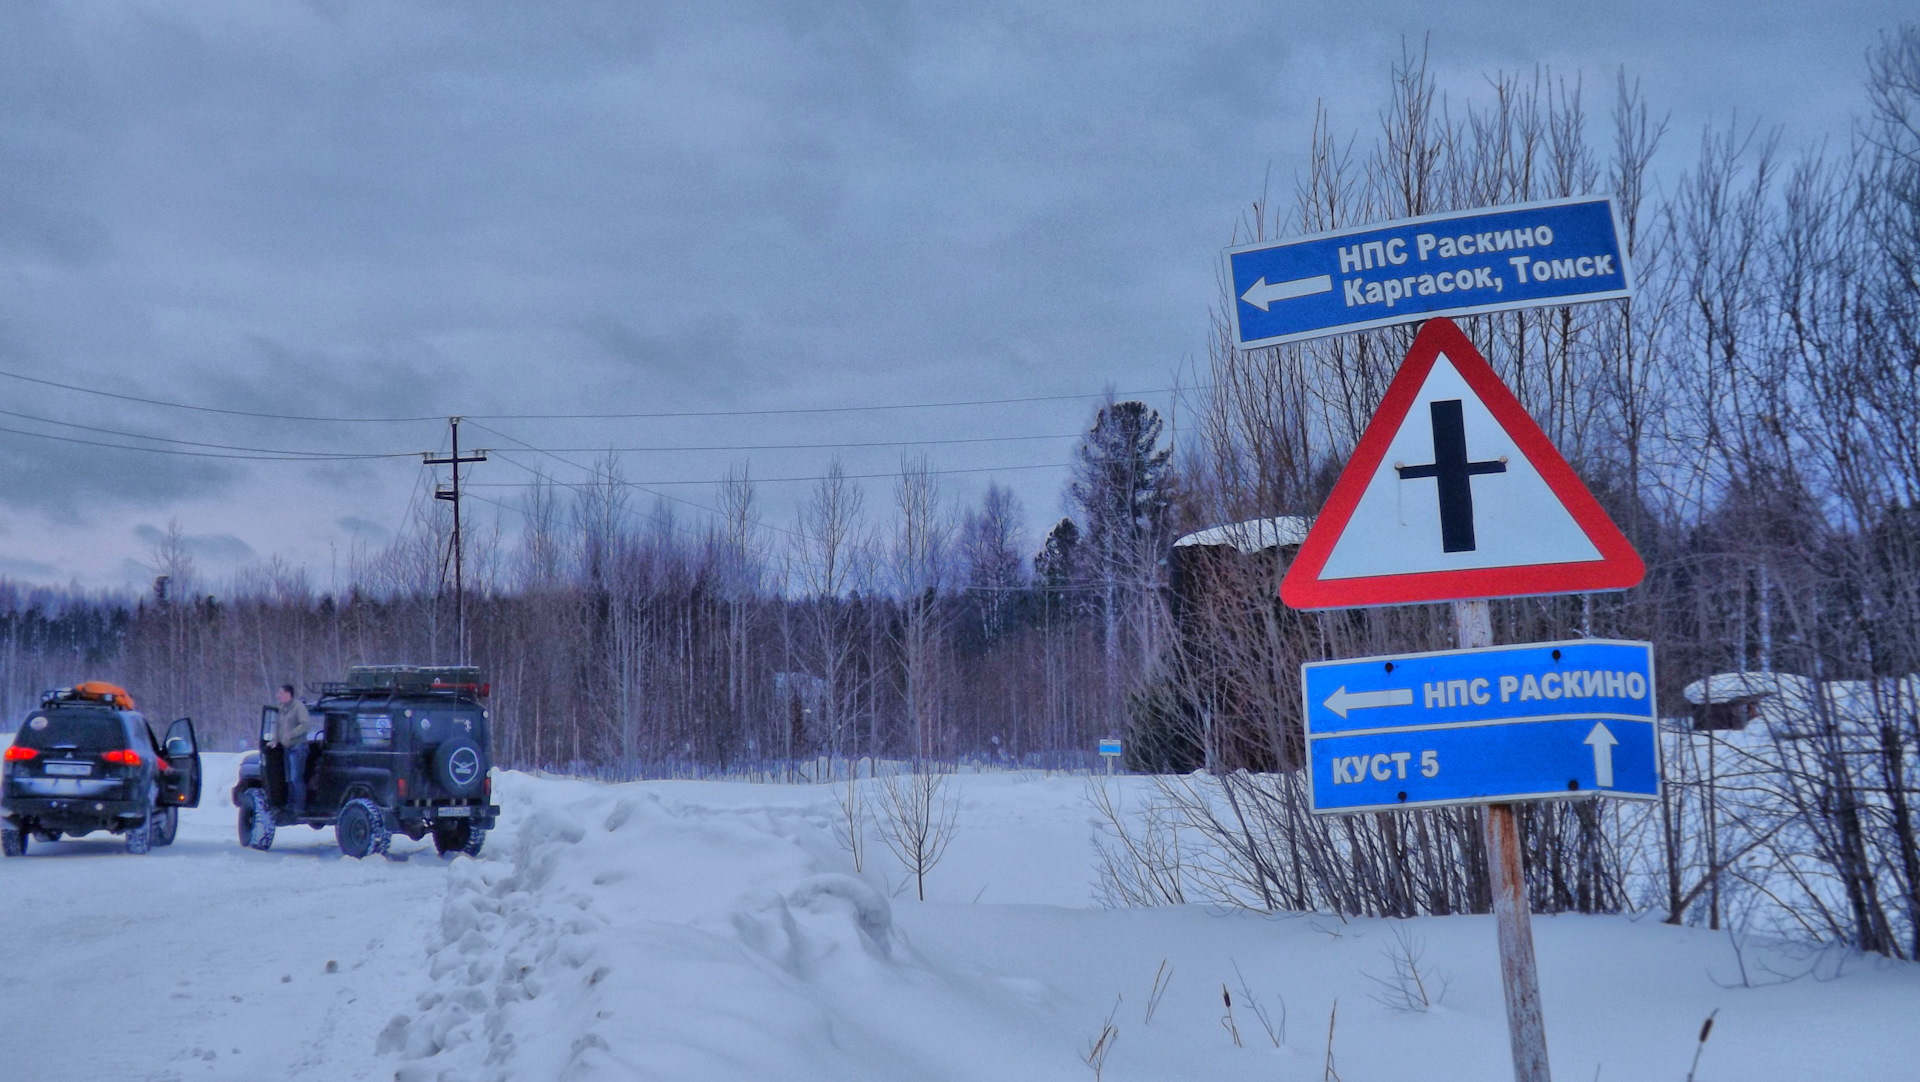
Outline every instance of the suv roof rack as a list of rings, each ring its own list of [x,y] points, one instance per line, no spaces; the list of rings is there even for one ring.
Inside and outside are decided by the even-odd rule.
[[[51,689],[43,692],[40,705],[44,709],[63,703],[133,710],[134,701],[124,688],[102,681],[87,681],[68,687]]]

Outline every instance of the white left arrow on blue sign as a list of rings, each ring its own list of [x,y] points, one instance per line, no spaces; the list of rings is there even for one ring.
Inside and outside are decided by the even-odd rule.
[[[1351,710],[1378,707],[1405,706],[1413,704],[1413,691],[1409,688],[1389,689],[1361,692],[1349,692],[1343,684],[1323,702],[1326,708],[1345,719]]]
[[[1331,275],[1320,275],[1305,278],[1268,283],[1263,276],[1250,286],[1241,296],[1241,300],[1263,311],[1268,311],[1274,302],[1329,292],[1333,289]]]

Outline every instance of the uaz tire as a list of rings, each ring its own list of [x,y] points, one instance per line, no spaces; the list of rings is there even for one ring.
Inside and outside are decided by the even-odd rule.
[[[436,848],[441,855],[463,854],[477,857],[483,846],[486,834],[485,829],[475,827],[469,822],[454,822],[437,825],[432,831]]]
[[[387,825],[384,813],[376,804],[366,798],[357,798],[347,802],[342,808],[335,825],[336,839],[343,854],[358,859],[387,852],[391,839],[391,828]]]
[[[432,767],[434,780],[451,794],[461,797],[477,796],[481,790],[486,772],[484,758],[477,743],[462,737],[449,740],[441,744],[433,756]]]
[[[29,835],[9,823],[0,827],[0,852],[6,857],[23,857],[27,851]]]
[[[246,789],[241,798],[238,817],[238,839],[241,846],[263,851],[270,849],[274,840],[275,826],[265,789],[253,787]]]

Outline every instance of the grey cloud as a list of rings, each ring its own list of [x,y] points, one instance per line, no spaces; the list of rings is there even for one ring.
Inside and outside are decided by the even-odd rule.
[[[267,0],[256,4],[0,5],[0,367],[131,393],[271,413],[422,415],[736,408],[1039,395],[1165,386],[1169,370],[1205,350],[1219,251],[1264,180],[1286,201],[1316,100],[1326,100],[1338,134],[1375,131],[1390,64],[1429,30],[1443,90],[1457,99],[1481,92],[1481,72],[1545,64],[1585,73],[1597,141],[1616,68],[1642,78],[1655,111],[1674,110],[1671,168],[1689,165],[1698,124],[1737,108],[1829,133],[1860,103],[1860,54],[1905,8],[1882,0],[1841,15],[1801,3],[1561,5],[1384,3],[1360,18],[1351,4],[1241,0],[1173,5],[790,3],[773,0],[365,5]],[[156,509],[264,476],[324,521],[398,522],[409,461],[297,466],[137,455],[0,435],[1,501],[87,529],[93,507]],[[577,425],[498,421],[499,428],[541,445],[903,438],[1069,431],[1086,423],[1080,402],[964,414]],[[324,425],[185,413],[0,382],[23,411],[214,443],[409,452],[441,445],[445,425]],[[638,476],[713,480],[732,454],[635,461]],[[1031,445],[941,452],[936,467],[1032,464]],[[1060,478],[1040,470],[1008,476],[1042,521]],[[781,455],[780,473],[817,473],[825,453]],[[897,450],[848,453],[859,469],[887,468]],[[502,462],[489,480],[525,477]]]
[[[376,543],[383,542],[393,534],[390,526],[363,517],[350,515],[337,519],[336,523],[341,529],[354,538]]]
[[[0,469],[9,479],[0,489],[0,505],[43,512],[74,528],[97,522],[101,513],[129,508],[146,509],[163,507],[183,498],[218,491],[237,474],[230,464],[216,460],[108,449],[21,434],[31,430],[50,431],[41,426],[0,418],[13,433],[0,432]],[[123,442],[112,437],[68,430],[51,430],[54,435],[104,442]]]
[[[256,551],[243,540],[229,534],[209,534],[205,535],[184,535],[181,540],[188,553],[198,562],[229,567],[256,559]],[[167,540],[167,532],[150,524],[140,524],[132,532],[139,541],[150,548],[157,547]]]
[[[35,560],[0,557],[0,577],[46,581],[55,578],[59,573],[59,569],[51,564]]]
[[[155,573],[152,565],[130,558],[123,558],[111,577],[115,585],[127,589],[137,591],[151,588]]]

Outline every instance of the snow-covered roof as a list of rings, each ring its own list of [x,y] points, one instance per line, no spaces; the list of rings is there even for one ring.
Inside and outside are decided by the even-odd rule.
[[[1920,701],[1920,675],[1874,680],[1841,680],[1817,682],[1807,677],[1791,673],[1738,672],[1717,674],[1689,683],[1682,693],[1694,705],[1752,700],[1757,717],[1776,735],[1789,736],[1808,732],[1817,715],[1820,698],[1843,730],[1874,730],[1883,714],[1912,712]]]
[[[1244,553],[1251,554],[1279,546],[1299,545],[1304,541],[1312,520],[1301,516],[1282,516],[1271,518],[1257,519],[1207,528],[1185,536],[1174,542],[1174,547],[1229,545]]]

